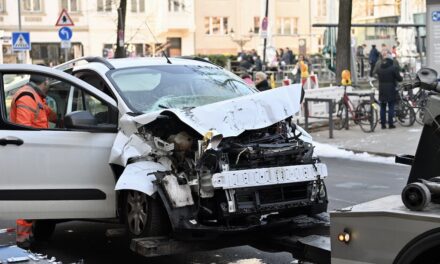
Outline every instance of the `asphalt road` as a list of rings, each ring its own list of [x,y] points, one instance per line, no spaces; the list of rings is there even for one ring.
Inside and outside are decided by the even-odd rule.
[[[74,221],[57,225],[56,231],[52,240],[48,244],[40,245],[37,251],[51,256],[55,256],[64,263],[69,263],[83,259],[86,264],[93,263],[140,263],[157,264],[162,263],[185,264],[206,263],[227,264],[225,263],[244,264],[273,263],[297,263],[287,252],[272,253],[264,252],[248,246],[235,247],[205,252],[198,252],[182,255],[144,259],[133,254],[127,249],[125,241],[119,238],[108,239],[105,235],[105,230],[114,226],[107,224]],[[355,161],[340,159],[327,158],[323,160],[328,166],[330,176],[326,181],[330,201],[329,210],[340,208],[392,194],[399,194],[406,182],[409,171],[409,167],[398,165],[390,165]],[[10,226],[11,222],[0,222],[0,227]]]

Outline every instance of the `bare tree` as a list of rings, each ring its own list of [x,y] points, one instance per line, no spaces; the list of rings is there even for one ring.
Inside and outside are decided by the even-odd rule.
[[[115,58],[122,58],[126,57],[125,44],[124,37],[125,39],[125,21],[126,17],[127,1],[125,0],[120,0],[120,4],[118,10],[118,18],[117,33],[117,37],[116,44],[117,46],[115,54]]]
[[[352,5],[352,0],[339,0],[339,15],[338,34],[336,46],[336,79],[338,83],[341,81],[341,75],[342,71],[346,69],[350,70],[351,50],[351,27]]]

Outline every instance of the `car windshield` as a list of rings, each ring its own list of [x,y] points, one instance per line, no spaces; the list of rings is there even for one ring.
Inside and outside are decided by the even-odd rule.
[[[220,101],[234,98],[257,92],[255,89],[245,84],[241,79],[229,72],[215,66],[183,65],[163,65],[159,66],[153,66],[123,69],[115,71],[110,76],[129,105],[136,112],[141,112],[145,113],[161,109],[172,108],[186,108],[195,107]]]

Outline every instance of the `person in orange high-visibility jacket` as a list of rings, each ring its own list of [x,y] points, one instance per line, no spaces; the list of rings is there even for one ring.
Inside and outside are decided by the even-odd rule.
[[[12,100],[11,104],[10,121],[14,123],[35,128],[49,128],[49,121],[56,121],[56,115],[47,104],[45,99],[49,88],[48,82],[45,77],[37,75],[33,75],[30,79],[29,83],[20,88],[15,94]]]
[[[20,88],[14,95],[11,102],[10,121],[17,124],[34,128],[40,128],[45,129],[49,127],[49,121],[56,121],[56,115],[47,104],[45,99],[49,89],[48,81],[45,77],[38,75],[32,75],[30,78],[29,83]],[[34,220],[29,220],[19,219],[15,221],[17,226],[16,233],[16,241],[18,246],[25,248],[29,248],[33,240],[33,232]]]

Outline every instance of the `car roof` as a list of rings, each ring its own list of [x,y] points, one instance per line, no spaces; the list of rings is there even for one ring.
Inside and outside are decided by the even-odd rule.
[[[173,58],[169,58],[171,64],[167,63],[167,59],[164,57],[140,57],[138,58],[129,58],[111,59],[107,60],[117,69],[121,68],[136,67],[143,66],[166,65],[192,65],[209,66],[213,66],[213,64],[206,62],[191,59]]]
[[[166,57],[138,57],[134,58],[125,58],[111,59],[105,60],[109,63],[102,62],[103,59],[93,61],[85,64],[79,64],[74,67],[74,71],[77,71],[87,69],[92,69],[103,74],[110,70],[137,67],[147,66],[168,65],[186,65],[220,67],[208,61],[203,61],[203,59],[197,58],[198,59],[175,58],[169,58],[171,64],[168,63]]]

